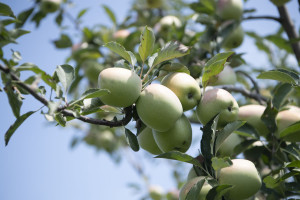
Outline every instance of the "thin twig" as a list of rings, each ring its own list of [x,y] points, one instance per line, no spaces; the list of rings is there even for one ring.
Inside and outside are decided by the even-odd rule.
[[[100,120],[84,116],[77,116],[77,117],[69,110],[67,110],[67,106],[63,106],[57,109],[57,111],[61,112],[64,116],[68,116],[73,117],[84,122],[97,125],[103,125],[111,127],[115,127],[124,126],[128,124],[131,120],[132,118],[132,108],[131,106],[124,109],[125,116],[123,119],[115,121]],[[32,96],[46,106],[48,106],[49,103],[47,99],[46,99],[42,96],[38,94],[31,88],[23,82],[12,72],[11,72],[9,68],[3,67],[0,63],[0,70],[7,74],[9,74],[13,80],[17,81],[16,84],[17,84],[32,95]]]
[[[265,19],[272,20],[276,21],[280,23],[282,23],[282,20],[279,18],[271,16],[251,16],[243,18],[244,22],[246,20],[250,20]]]

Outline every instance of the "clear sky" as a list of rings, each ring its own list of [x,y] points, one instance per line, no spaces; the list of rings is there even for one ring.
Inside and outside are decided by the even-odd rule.
[[[128,158],[132,158],[141,162],[147,174],[151,176],[150,183],[161,185],[166,191],[174,187],[170,172],[165,161],[155,161],[148,159],[149,155],[142,151],[135,153],[129,150],[126,154],[127,155],[119,165],[115,164],[106,154],[96,152],[93,148],[82,143],[73,149],[69,148],[72,137],[83,133],[70,128],[61,128],[48,123],[43,116],[37,113],[28,118],[16,132],[7,147],[4,146],[4,134],[15,119],[10,109],[5,93],[0,93],[0,131],[2,139],[0,137],[0,200],[63,200],[67,199],[78,200],[86,199],[90,200],[103,199],[117,200],[121,199],[132,200],[137,200],[139,196],[134,194],[132,190],[126,185],[130,183],[144,184],[128,162]],[[58,37],[60,31],[54,24],[54,15],[43,21],[39,29],[35,29],[32,23],[26,24],[25,29],[33,32],[18,39],[19,44],[5,47],[5,56],[10,56],[10,49],[20,51],[23,58],[22,62],[31,62],[36,64],[46,71],[52,73],[57,65],[62,64],[69,52],[64,50],[56,50],[51,42]],[[108,5],[117,15],[119,22],[126,14],[132,1],[126,0],[113,0],[109,1],[99,0],[74,0],[75,4],[74,13],[83,8],[93,6],[83,19],[88,26],[96,23],[109,24],[109,20],[99,5],[103,4]],[[255,66],[267,65],[266,57],[253,46],[253,41],[247,38],[237,52],[247,52],[246,60]],[[243,27],[247,30],[256,31],[262,35],[270,33],[278,28],[276,22],[265,20],[244,22]],[[245,7],[250,8],[256,8],[259,15],[272,15],[277,16],[276,8],[266,0],[249,0]],[[18,13],[31,5],[33,1],[25,0],[4,0],[0,1],[10,5],[14,12]],[[297,0],[293,0],[288,5],[292,17],[296,22],[297,31],[299,29],[299,7]],[[28,96],[24,102],[21,113],[41,107],[40,103]],[[194,137],[199,140],[200,132],[198,126],[193,126]],[[188,151],[194,156],[197,151]],[[295,63],[294,58],[290,60]],[[187,164],[187,172],[189,167]]]

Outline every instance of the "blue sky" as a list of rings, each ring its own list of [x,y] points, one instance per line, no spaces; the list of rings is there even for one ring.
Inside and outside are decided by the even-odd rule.
[[[70,146],[70,142],[74,135],[82,135],[83,133],[70,128],[60,128],[48,123],[41,114],[36,113],[25,121],[12,138],[8,146],[4,148],[4,139],[0,139],[0,200],[17,200],[21,199],[40,200],[59,200],[68,199],[77,200],[86,199],[90,200],[103,199],[115,200],[119,199],[134,200],[139,198],[127,187],[127,183],[137,183],[144,184],[125,157],[120,165],[116,165],[106,154],[96,152],[93,148],[82,143],[72,150]],[[51,42],[58,37],[60,31],[53,22],[55,17],[51,15],[47,20],[43,21],[39,29],[35,29],[33,24],[28,23],[24,28],[33,32],[18,40],[19,44],[5,47],[5,55],[10,57],[10,49],[20,51],[23,58],[22,62],[33,62],[51,74],[57,65],[62,64],[69,52],[64,50],[56,50]],[[109,20],[99,5],[103,4],[108,5],[117,15],[119,22],[126,14],[132,1],[126,0],[113,0],[109,1],[97,0],[74,0],[75,4],[74,13],[83,8],[93,6],[83,19],[88,26],[96,23],[109,24]],[[135,153],[129,150],[126,155],[142,162],[146,173],[151,176],[150,183],[161,185],[166,191],[174,187],[170,172],[165,161],[158,161],[154,162],[142,151]],[[255,48],[251,39],[246,39],[243,44],[237,51],[248,53],[245,58],[255,66],[262,66],[267,65],[266,57]],[[0,119],[1,123],[0,132],[2,137],[9,126],[13,123],[15,119],[10,109],[5,93],[0,93]],[[264,35],[276,30],[278,26],[274,21],[261,20],[244,22],[243,27],[247,30],[252,30]],[[277,15],[277,9],[267,0],[261,1],[249,0],[245,7],[258,9],[258,15]],[[31,5],[32,1],[26,0],[4,0],[0,1],[10,5],[14,12],[18,13],[27,7]],[[26,97],[21,112],[23,113],[41,107],[40,103],[30,97]],[[293,0],[288,5],[292,17],[296,22],[297,31],[299,29],[300,19],[298,9],[297,0]],[[193,126],[194,137],[199,139],[200,133],[198,126]],[[295,62],[293,57],[290,62]],[[190,152],[195,156],[195,151]]]

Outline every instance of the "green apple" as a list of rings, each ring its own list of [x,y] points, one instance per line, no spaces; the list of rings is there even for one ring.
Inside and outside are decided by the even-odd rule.
[[[140,95],[142,87],[142,82],[139,76],[133,71],[124,68],[120,68],[114,67],[116,68],[108,68],[103,70],[99,75],[98,81],[98,85],[100,89],[108,89],[110,92],[110,94],[99,97],[104,104],[119,107],[127,107],[131,105],[136,102]]]
[[[147,6],[150,8],[161,8],[163,4],[163,0],[147,0]]]
[[[175,16],[169,15],[167,16],[165,16],[156,24],[154,28],[157,32],[161,32],[166,33],[169,29],[170,31],[170,27],[174,26],[173,25],[177,28],[180,28],[182,25],[181,21]]]
[[[173,91],[176,94],[180,101],[182,105],[184,111],[190,110],[191,109],[195,107],[199,102],[201,98],[201,90],[199,85],[195,79],[189,75],[185,73],[181,72],[174,72],[164,77],[164,78],[161,83],[163,85],[167,87]]]
[[[225,194],[226,199],[235,200],[240,200],[248,198],[256,194],[259,190],[262,184],[260,176],[255,166],[251,161],[243,159],[233,159],[232,162],[233,163],[231,166],[220,169],[217,173],[217,176],[219,184],[227,184],[235,186]]]
[[[82,67],[84,71],[85,76],[92,82],[95,83],[97,83],[99,74],[104,68],[105,67],[101,64],[95,59],[88,59],[82,63]]]
[[[242,0],[218,0],[217,5],[216,11],[218,16],[222,19],[225,20],[229,20],[233,19],[234,20],[238,20],[242,17],[243,11],[243,4]]]
[[[178,200],[179,198],[179,192],[176,188],[175,190],[168,191],[166,195],[167,200]]]
[[[288,110],[284,110],[279,112],[276,117],[277,129],[276,134],[275,132],[276,137],[280,138],[279,137],[280,133],[281,132],[286,128],[295,123],[300,121],[300,113],[298,109],[297,108],[292,108]],[[294,133],[282,138],[285,141],[296,142],[300,142],[300,130],[294,132]]]
[[[271,0],[272,4],[273,3],[277,6],[281,6],[290,1],[291,0]]]
[[[227,66],[225,66],[223,70],[217,75],[215,80],[211,83],[208,85],[214,85],[212,86],[221,85],[234,85],[236,83],[237,79],[236,75],[234,71],[231,67]]]
[[[234,29],[231,33],[224,38],[223,43],[223,47],[226,49],[231,49],[239,47],[242,43],[244,38],[244,33],[243,29],[241,25],[240,25]]]
[[[224,157],[228,156],[230,157],[234,155],[234,148],[242,142],[243,142],[243,138],[241,137],[237,134],[233,132],[225,139],[219,148],[218,153],[220,156]]]
[[[136,103],[137,112],[140,118],[146,126],[147,126],[158,131],[166,131],[172,128],[177,120],[182,116],[183,110],[180,101],[176,95],[171,90],[164,86],[159,84],[151,84],[144,89],[141,93],[139,98]]]
[[[139,134],[137,137],[140,147],[149,152],[152,154],[157,155],[163,153],[160,149],[156,143],[154,138],[153,136],[152,129],[148,127],[145,127]]]
[[[223,89],[220,89],[216,88],[214,89],[208,90],[204,93],[203,97],[198,105],[196,109],[197,116],[200,122],[204,125],[205,125],[215,116],[219,113],[218,129],[223,128],[226,124],[237,120],[238,116],[239,108],[238,104],[234,98],[230,93]]]
[[[198,176],[194,168],[195,167],[192,167],[189,172],[187,177],[187,181],[188,181],[196,177],[200,176],[204,176],[206,174],[200,170],[202,169],[199,169],[199,173]]]
[[[182,115],[176,122],[172,127],[172,128],[166,131],[161,131],[153,130],[153,135],[156,142],[159,148],[164,152],[168,152],[174,150],[176,150],[184,153],[188,150],[191,145],[192,139],[192,128],[190,123],[188,119],[185,115]]]
[[[251,104],[249,105],[241,106],[239,110],[238,119],[243,121],[247,121],[247,123],[254,127],[257,131],[259,135],[266,137],[268,135],[269,131],[267,127],[261,119],[261,117],[263,114],[266,108],[265,106],[259,105]]]
[[[162,200],[163,193],[163,189],[160,186],[156,185],[152,185],[148,188],[149,192],[149,196],[150,196],[152,200]]]
[[[200,181],[206,178],[203,176],[198,176],[200,177],[196,177],[190,180],[185,184],[183,186],[180,190],[179,199],[180,200],[186,200],[188,193],[195,184]],[[209,191],[212,187],[208,182],[206,179],[205,182],[201,189],[199,195],[199,199],[197,200],[205,200],[207,195]]]
[[[47,13],[51,13],[55,12],[60,8],[61,0],[41,0],[40,4],[40,8],[42,12]]]

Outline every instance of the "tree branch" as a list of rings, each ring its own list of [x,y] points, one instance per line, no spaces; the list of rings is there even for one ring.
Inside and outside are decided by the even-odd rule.
[[[242,19],[245,21],[246,20],[251,20],[264,19],[273,20],[279,22],[280,23],[283,21],[281,19],[276,17],[270,16],[250,16]]]
[[[300,38],[297,32],[291,19],[288,11],[285,5],[282,6],[278,7],[277,7],[280,17],[281,23],[284,29],[287,34],[290,41],[292,42],[291,45],[297,60],[300,65],[300,42],[298,41],[292,41]]]
[[[241,94],[246,97],[253,99],[259,102],[262,101],[267,102],[268,99],[267,98],[260,95],[261,94],[252,93],[249,91],[243,88],[238,88],[233,86],[229,86],[225,85],[227,86],[222,86],[221,88],[226,90],[230,92],[236,92]]]
[[[131,106],[124,109],[124,111],[125,115],[123,119],[117,121],[113,121],[101,120],[88,117],[84,116],[80,116],[76,117],[71,111],[67,110],[67,106],[63,106],[57,109],[57,111],[61,112],[64,116],[68,116],[73,117],[81,121],[92,124],[98,125],[102,125],[112,127],[126,126],[131,120],[132,118],[132,108]],[[2,71],[5,73],[10,75],[13,80],[18,81],[14,84],[17,84],[32,95],[32,96],[46,106],[48,106],[49,103],[47,99],[46,99],[42,96],[38,94],[31,88],[19,79],[19,77],[14,74],[9,68],[3,67],[0,63],[0,71]]]

